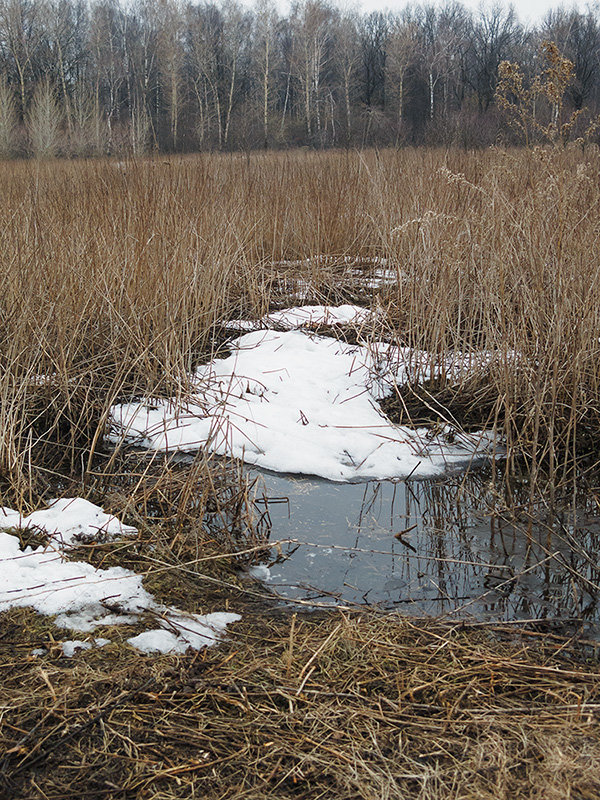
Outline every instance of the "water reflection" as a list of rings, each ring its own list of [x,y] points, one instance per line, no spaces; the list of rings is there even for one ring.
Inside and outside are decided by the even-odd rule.
[[[270,564],[269,588],[286,599],[322,604],[376,604],[385,609],[398,608],[415,615],[429,614],[499,620],[565,618],[597,620],[596,588],[600,583],[600,575],[594,554],[598,552],[600,529],[597,517],[587,509],[530,525],[525,517],[510,520],[488,474],[461,476],[436,482],[337,484],[310,478],[256,472],[256,509],[270,529],[271,540],[291,540],[281,545],[282,556]]]

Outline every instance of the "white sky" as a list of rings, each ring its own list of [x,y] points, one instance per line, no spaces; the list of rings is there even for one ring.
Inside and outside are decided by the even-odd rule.
[[[583,12],[591,4],[583,2],[561,2],[561,0],[528,0],[528,2],[516,2],[512,4],[521,22],[530,22],[534,23],[542,19],[548,10],[557,8],[561,5],[567,9],[576,8]],[[380,10],[398,10],[404,7],[407,3],[397,0],[366,0],[356,5],[363,11]],[[476,12],[483,4],[478,0],[462,0],[462,4]],[[501,6],[506,7],[510,3],[500,2]],[[490,3],[483,3],[484,7],[491,5]],[[434,5],[439,4],[434,0]]]
[[[550,9],[556,9],[561,6],[567,9],[576,8],[581,11],[585,11],[591,6],[597,8],[597,3],[591,3],[584,0],[530,0],[523,2],[515,1],[512,5],[522,23],[538,23]],[[360,2],[351,0],[333,0],[334,4],[340,7],[353,8],[363,12],[392,10],[396,11],[400,10],[408,4],[407,0],[364,0]],[[462,4],[466,7],[476,11],[483,6],[484,8],[494,4],[490,2],[483,3],[479,0],[461,0]],[[277,5],[283,13],[287,13],[291,4],[289,0],[278,0]],[[415,0],[414,4],[433,2],[434,5],[442,5],[441,0]],[[500,0],[499,4],[505,8],[511,3]],[[246,0],[253,6],[252,0]]]

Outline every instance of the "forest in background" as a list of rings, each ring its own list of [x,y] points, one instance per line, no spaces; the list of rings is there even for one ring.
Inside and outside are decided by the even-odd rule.
[[[494,5],[474,13],[455,1],[441,6],[410,4],[397,13],[362,13],[340,9],[324,0],[300,0],[284,16],[267,0],[257,0],[251,8],[232,1],[200,4],[181,0],[138,0],[127,4],[101,0],[0,0],[0,156],[83,156],[297,147],[319,148],[418,145],[488,146],[500,139],[516,144],[516,135],[504,123],[495,98],[499,66],[504,60],[520,65],[526,86],[543,68],[542,42],[552,40],[574,67],[574,77],[566,93],[566,111],[600,111],[600,25],[597,11],[553,10],[536,27],[524,27],[513,10]],[[532,114],[551,115],[553,109],[533,108]]]

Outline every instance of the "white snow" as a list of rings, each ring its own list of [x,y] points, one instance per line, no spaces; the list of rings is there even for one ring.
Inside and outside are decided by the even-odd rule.
[[[92,530],[95,538],[99,529],[116,536],[118,530],[126,534],[136,531],[81,498],[55,501],[49,509],[23,517],[10,509],[3,509],[0,518],[0,612],[13,607],[31,607],[40,613],[55,616],[55,623],[60,627],[89,632],[101,625],[113,625],[137,622],[141,613],[150,611],[159,618],[160,625],[176,631],[177,651],[213,644],[228,623],[239,619],[239,615],[218,613],[204,616],[188,614],[158,603],[142,586],[142,576],[121,567],[98,569],[83,561],[67,561],[64,555],[67,548],[79,534],[86,535]],[[20,549],[18,537],[7,531],[20,527],[34,526],[52,535],[51,543],[46,547]],[[107,641],[100,639],[95,642],[99,647]],[[80,509],[81,515],[77,521],[76,509]],[[87,643],[76,642],[77,647]]]
[[[130,644],[142,652],[146,653],[161,652],[159,653],[172,652],[179,652],[182,643],[177,635],[162,628],[146,631],[140,634],[127,640]],[[186,644],[185,647],[190,646]]]
[[[92,640],[94,641],[68,640],[63,642],[61,646],[64,656],[68,657],[72,657],[78,649],[85,650],[91,649],[94,647],[101,647],[110,643],[110,640],[102,637],[98,637]]]
[[[280,472],[312,474],[334,481],[361,481],[434,476],[454,464],[464,464],[491,451],[494,443],[490,435],[468,436],[456,433],[454,437],[392,425],[377,402],[410,377],[428,377],[427,355],[381,343],[373,346],[351,345],[301,329],[285,332],[257,331],[243,335],[231,343],[232,355],[199,368],[195,377],[196,392],[185,402],[161,399],[129,403],[113,407],[110,438],[115,444],[123,440],[151,449],[188,451],[206,447],[214,453],[232,455],[256,466]]]
[[[64,656],[69,657],[73,657],[73,656],[77,650],[86,650],[92,648],[92,643],[87,641],[73,640],[69,640],[62,643],[62,649]]]
[[[262,564],[258,564],[249,567],[248,574],[252,577],[258,580],[265,582],[269,580],[271,576],[271,572],[270,568],[266,565]]]
[[[319,325],[345,325],[349,324],[362,325],[376,318],[377,314],[363,307],[354,305],[342,305],[337,307],[322,305],[308,305],[286,309],[268,314],[258,320],[233,320],[226,323],[226,327],[236,330],[247,331],[266,329],[294,330],[303,327],[313,327]]]
[[[49,508],[35,512],[24,517],[17,512],[4,508],[0,509],[0,529],[34,529],[59,540],[62,545],[71,545],[96,541],[102,542],[112,539],[137,535],[138,531],[135,527],[124,525],[114,516],[105,513],[101,508],[82,498],[63,498],[50,501]]]
[[[228,624],[240,619],[239,615],[222,612],[217,612],[203,617],[199,616],[191,617],[172,613],[163,621],[164,627],[147,631],[129,639],[127,641],[142,652],[185,652],[189,646],[198,650],[205,646],[209,646],[215,643]]]

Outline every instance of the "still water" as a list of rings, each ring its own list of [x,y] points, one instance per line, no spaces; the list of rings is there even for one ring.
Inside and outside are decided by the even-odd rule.
[[[599,572],[597,555],[600,545],[600,518],[591,506],[552,515],[544,508],[535,508],[534,523],[529,525],[530,515],[507,513],[507,504],[492,484],[491,473],[456,476],[442,481],[352,484],[337,484],[314,478],[255,472],[255,510],[270,534],[270,542],[282,541],[280,548],[273,548],[265,586],[279,597],[316,606],[371,604],[386,609],[396,608],[412,615],[429,615],[486,620],[549,619],[598,621]]]

